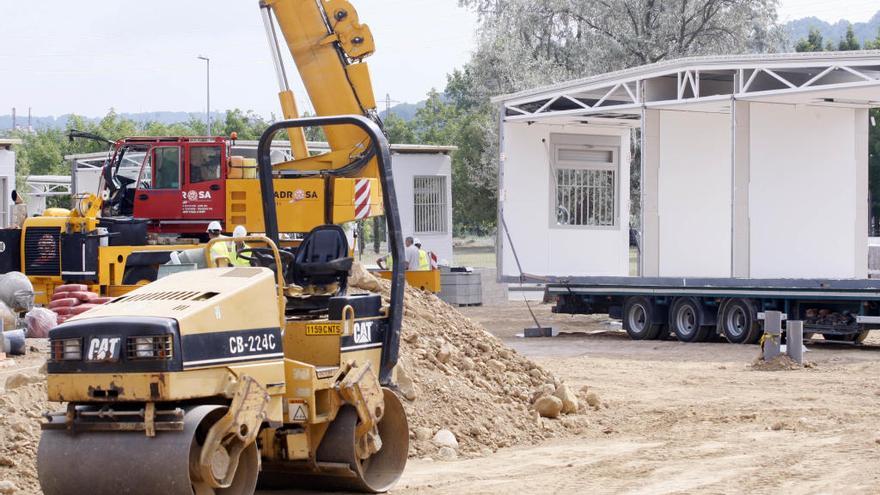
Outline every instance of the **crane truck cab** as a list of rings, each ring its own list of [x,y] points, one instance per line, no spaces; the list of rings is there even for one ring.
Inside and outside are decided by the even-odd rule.
[[[213,221],[223,222],[226,218],[226,180],[235,177],[242,178],[246,160],[240,157],[229,157],[230,140],[223,137],[132,137],[117,141],[111,158],[104,168],[100,187],[106,199],[103,211],[105,217],[130,217],[148,219],[148,231],[158,233],[203,234],[207,225]]]

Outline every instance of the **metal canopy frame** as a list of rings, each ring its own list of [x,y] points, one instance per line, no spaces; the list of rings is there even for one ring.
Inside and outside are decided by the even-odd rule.
[[[713,104],[717,111],[730,112],[729,106],[717,105],[734,99],[755,100],[797,99],[795,103],[862,108],[880,107],[880,98],[835,98],[830,95],[836,92],[880,86],[880,49],[871,51],[710,57],[697,57],[659,63],[494,98],[493,102],[501,106],[502,119],[508,122],[556,119],[576,120],[581,117],[611,121],[619,124],[639,126],[642,109],[669,107],[675,105],[686,105]]]

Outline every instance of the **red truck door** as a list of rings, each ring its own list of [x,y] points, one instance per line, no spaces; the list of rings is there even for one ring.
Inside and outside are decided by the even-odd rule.
[[[183,157],[181,147],[177,145],[153,147],[147,155],[138,184],[134,200],[134,217],[148,219],[160,225],[160,230],[166,230],[166,224],[174,224],[179,222],[181,218],[181,181]]]
[[[225,146],[221,143],[189,143],[187,156],[185,186],[181,194],[182,206],[182,216],[188,223],[194,227],[198,226],[198,232],[203,232],[210,221],[216,220],[222,223],[225,217],[225,192],[223,186],[226,176],[224,164]],[[225,231],[230,231],[235,227],[223,225]]]

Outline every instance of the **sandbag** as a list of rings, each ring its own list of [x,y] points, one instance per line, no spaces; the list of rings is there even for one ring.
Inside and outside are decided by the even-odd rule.
[[[73,306],[68,306],[66,307],[60,307],[50,309],[55,313],[60,316],[69,316],[73,314]]]
[[[112,297],[95,297],[97,298],[89,299],[89,303],[100,305],[106,304],[116,298]]]
[[[17,328],[17,318],[15,313],[4,303],[0,300],[0,321],[2,321],[2,328],[5,330],[11,330]]]
[[[98,294],[88,291],[75,291],[73,292],[69,292],[70,296],[69,297],[75,298],[81,301],[89,301],[94,298],[98,297]]]
[[[52,294],[51,300],[55,300],[69,298],[71,297],[71,292],[67,291],[58,291],[56,290],[53,295]]]
[[[8,307],[14,311],[28,311],[32,309],[34,305],[34,293],[33,286],[27,276],[20,272],[10,272],[0,276],[0,301],[4,302]]]
[[[80,304],[81,300],[74,298],[66,298],[62,299],[55,300],[50,302],[49,308],[54,310],[54,309],[58,308],[75,306]]]
[[[99,306],[100,305],[92,304],[81,304],[83,305],[79,305],[72,308],[71,309],[72,314],[77,315],[81,314],[89,310]]]
[[[83,284],[64,284],[56,287],[55,292],[67,292],[84,291],[88,291],[89,287]]]
[[[58,323],[58,316],[54,311],[40,307],[36,307],[25,315],[25,319],[27,330],[27,338],[48,338],[50,330],[56,327]]]

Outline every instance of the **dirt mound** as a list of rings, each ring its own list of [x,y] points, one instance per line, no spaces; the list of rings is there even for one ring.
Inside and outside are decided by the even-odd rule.
[[[42,372],[32,369],[25,371],[10,371],[0,375],[0,483],[11,483],[15,490],[8,493],[24,494],[39,493],[39,486],[36,473],[36,460],[41,414],[48,409],[46,398],[45,376]]]
[[[581,390],[577,396],[549,372],[506,346],[498,339],[434,295],[407,287],[401,345],[401,356],[397,375],[410,426],[412,443],[411,455],[444,458],[440,451],[443,446],[433,438],[438,431],[446,429],[453,433],[458,443],[458,453],[467,456],[483,454],[508,446],[533,443],[564,433],[581,431],[587,424],[586,416],[581,414],[587,407],[587,390]],[[379,280],[357,267],[349,282],[350,286],[388,295],[390,286],[387,281]],[[540,417],[532,404],[545,395],[559,398],[557,408],[576,414],[560,415],[559,421]]]
[[[777,371],[796,370],[806,368],[811,368],[815,365],[806,361],[803,365],[799,364],[787,355],[779,355],[766,362],[761,356],[752,363],[751,368],[758,371]]]

